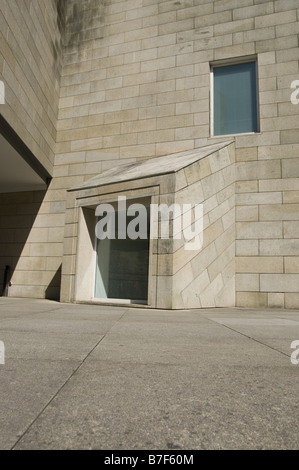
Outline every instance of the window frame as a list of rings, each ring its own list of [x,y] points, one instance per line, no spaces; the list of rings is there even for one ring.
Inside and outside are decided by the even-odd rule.
[[[217,138],[222,137],[226,137],[246,135],[255,135],[260,133],[260,122],[259,99],[259,90],[258,83],[259,85],[258,72],[258,58],[255,54],[254,56],[239,57],[230,59],[225,59],[211,62],[210,65],[210,137]],[[214,73],[214,69],[217,68],[233,65],[237,65],[247,63],[253,63],[254,61],[256,68],[256,95],[257,117],[257,130],[254,132],[248,132],[228,134],[223,134],[215,135],[214,132]]]

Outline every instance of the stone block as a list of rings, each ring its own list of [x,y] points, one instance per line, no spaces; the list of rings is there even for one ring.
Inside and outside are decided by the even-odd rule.
[[[146,83],[140,86],[140,95],[145,96],[145,95],[157,93],[158,94],[173,92],[175,91],[175,80],[171,80],[167,82],[164,81],[162,82]],[[175,102],[175,100],[172,101]]]
[[[258,159],[261,160],[271,160],[278,159],[293,158],[297,158],[299,149],[299,145],[297,144],[291,145],[285,144],[287,145],[261,146],[259,147],[258,152]],[[297,108],[293,105],[290,105],[294,108]]]
[[[259,254],[259,241],[257,240],[236,240],[236,256],[258,256]],[[237,259],[236,262],[237,264]]]
[[[194,51],[198,51],[208,49],[216,49],[220,47],[225,47],[234,45],[233,44],[233,38],[232,34],[225,34],[227,35],[216,36],[208,38],[204,38],[194,41]]]
[[[215,301],[216,307],[235,307],[236,303],[235,279],[233,276],[216,295],[215,297]]]
[[[38,299],[42,299],[45,298],[45,286],[32,286],[16,285],[12,285],[9,289],[9,297],[22,298]]]
[[[198,286],[203,290],[208,287],[210,282],[209,277],[206,270],[205,270],[184,289],[181,294],[183,301],[184,306],[188,306],[188,308],[201,308],[200,296]]]
[[[299,179],[297,178],[288,178],[286,179],[282,179],[260,180],[259,183],[259,190],[262,191],[266,192],[270,192],[277,191],[275,192],[284,191],[294,191],[298,189]],[[278,196],[277,195],[276,203],[282,203],[282,199],[278,202]]]
[[[174,33],[170,34],[147,38],[142,40],[142,48],[145,49],[157,47],[157,48],[170,45],[175,45],[176,43],[176,36],[178,36]]]
[[[215,240],[215,244],[218,255],[222,253],[235,242],[235,224],[233,224],[219,236],[217,240]]]
[[[17,269],[20,271],[45,271],[46,269],[47,264],[47,260],[44,256],[43,258],[39,257],[21,257],[18,262]]]
[[[236,291],[239,292],[255,292],[259,291],[259,275],[257,274],[237,274],[236,277]]]
[[[48,233],[48,237],[47,241],[51,243],[61,243],[63,242],[64,234],[64,226],[61,227],[49,228]]]
[[[182,8],[177,12],[177,19],[180,20],[193,19],[198,17],[199,11],[199,6],[194,6],[196,7]],[[210,14],[213,13],[213,6],[211,3],[207,3],[200,6],[200,14],[201,16],[205,16]],[[186,30],[191,29],[191,28],[187,27]]]
[[[288,204],[299,203],[299,191],[284,191],[283,194],[283,203]]]
[[[241,162],[254,161],[258,159],[258,148],[256,147],[249,147],[245,148],[242,148],[236,149],[236,160],[237,162]]]
[[[203,243],[204,247],[206,247],[219,238],[219,237],[223,232],[223,225],[221,219],[218,219],[218,220],[204,229],[203,239]]]
[[[264,125],[263,120],[264,122],[265,118],[269,118],[276,117],[278,114],[277,104],[265,104],[260,107],[260,111],[261,125],[262,127]],[[265,86],[262,85],[263,91],[268,91],[271,87],[271,89],[275,89],[276,87],[276,83],[274,85],[274,81],[276,82],[275,78],[271,84],[271,79],[263,79],[265,80],[260,80],[265,83]]]
[[[291,23],[294,21],[294,10],[289,11],[270,14],[266,14],[255,19],[255,24],[256,28],[263,28],[271,26],[275,26],[280,24]],[[269,4],[271,3],[273,2],[269,2]]]
[[[74,276],[72,275],[63,275],[62,273],[61,282],[60,297],[60,301],[66,303],[74,301],[74,296],[73,298],[74,292]]]
[[[271,39],[274,40],[275,36],[275,27],[267,27],[265,28],[255,29],[247,31],[244,31],[243,37],[243,41],[246,42],[250,42],[255,41],[257,42]]]
[[[46,259],[46,268],[49,272],[50,271],[56,272],[61,269],[62,261],[61,257],[49,257],[47,258]]]
[[[248,181],[249,180],[253,180],[258,179],[258,162],[252,161],[254,162],[240,162],[236,164],[236,177],[237,181],[244,180]]]
[[[298,8],[298,4],[296,0],[277,0],[277,2],[275,4],[275,12],[279,12],[289,10]]]
[[[237,206],[236,209],[236,221],[239,222],[254,221],[258,221],[258,206],[256,205],[251,205],[249,206]]]
[[[49,243],[45,244],[37,243],[33,243],[28,246],[29,251],[29,255],[27,256],[34,257],[41,257],[45,256],[52,257],[50,256],[57,257],[62,257],[63,253],[63,243]]]
[[[295,21],[296,19],[294,16],[294,20],[292,23],[289,23],[278,25],[275,27],[276,32],[276,36],[277,38],[281,37],[290,36],[288,35],[298,34],[299,29],[298,22]],[[287,1],[283,2],[287,5]],[[295,1],[297,0],[293,0]]]
[[[285,298],[285,294],[283,293],[269,293],[268,296],[268,307],[271,308],[284,308]]]
[[[292,159],[283,159],[282,162],[282,177],[285,178],[290,178],[299,177],[299,170],[298,159]],[[299,129],[297,132],[298,132],[299,135]]]
[[[214,25],[214,32],[215,36],[219,35],[221,36],[227,34],[231,34],[239,32],[243,32],[249,30],[253,30],[254,28],[254,18],[246,18],[248,19],[237,20],[224,22],[223,24],[218,22],[213,23]]]
[[[261,205],[259,209],[259,217],[261,221],[270,221],[268,220],[274,221],[293,220],[291,221],[298,220],[297,224],[299,225],[299,204],[273,204],[271,205]]]
[[[285,273],[292,274],[299,274],[299,256],[296,256],[292,257],[286,257],[284,258],[285,266]]]
[[[162,308],[169,309],[173,308],[172,289],[172,276],[158,276],[157,281],[157,293],[156,308]]]
[[[261,292],[294,292],[299,293],[299,274],[260,274],[260,288]]]
[[[267,132],[258,134],[248,135],[236,135],[236,148],[249,147],[265,145],[280,145],[280,131],[275,131],[273,132]],[[270,101],[272,104],[274,100],[277,99],[275,92],[265,92],[268,93],[274,93],[274,96],[271,95]],[[260,104],[262,104],[263,92],[260,92]]]
[[[164,142],[172,141],[173,145],[173,147],[175,147],[175,143],[173,142],[175,137],[175,133],[174,129],[164,129],[162,130],[148,131],[144,132],[140,132],[137,137],[137,141],[138,145],[143,145],[148,144],[159,143],[160,145]],[[174,148],[171,152],[166,151],[160,155],[165,155],[169,153],[175,153],[179,151]],[[157,156],[157,146],[155,147],[156,151],[155,153]]]
[[[221,291],[223,287],[223,282],[221,274],[219,274],[200,295],[200,300],[202,308],[216,307],[216,297]]]
[[[286,51],[282,50],[281,51],[277,51],[276,54],[277,62],[280,63],[290,62],[298,60],[299,58],[298,48],[294,48],[291,48]]]
[[[163,13],[165,12],[177,10],[181,10],[183,8],[189,9],[191,6],[192,8],[194,3],[193,0],[184,0],[179,3],[177,3],[173,4],[173,3],[169,1],[165,1],[160,4],[159,5],[159,10],[158,8],[159,13]],[[152,2],[155,3],[157,2]]]
[[[236,272],[239,273],[284,273],[284,264],[282,256],[269,257],[265,256],[266,257],[260,256],[238,256],[236,259]],[[255,254],[258,255],[258,253]]]
[[[285,293],[285,308],[290,309],[298,309],[299,307],[299,294],[297,293]]]
[[[235,256],[235,245],[234,243],[231,245],[219,256],[208,266],[208,272],[210,281],[213,281],[218,275],[223,273],[225,269],[234,258]],[[233,274],[234,276],[234,271]]]
[[[299,134],[298,130],[292,129],[288,130],[282,130],[281,133],[281,143],[284,144],[298,144],[299,142]]]
[[[258,182],[257,180],[247,181],[243,180],[245,181],[236,181],[236,196],[237,194],[248,193],[257,193],[258,191]],[[237,199],[239,199],[239,196],[237,196]]]
[[[271,192],[251,193],[247,192],[249,193],[237,194],[236,197],[236,204],[240,206],[251,205],[255,205],[274,204],[274,205],[283,203],[282,202],[282,192]]]
[[[176,129],[180,127],[187,127],[192,125],[193,123],[193,116],[189,114],[184,114],[186,115],[169,116],[164,118],[157,118],[157,128],[158,130],[175,128]]]
[[[214,12],[218,12],[226,10],[235,9],[239,7],[241,3],[237,0],[218,0],[214,2]],[[250,6],[253,5],[253,0],[243,0],[242,5],[244,7]]]
[[[64,213],[62,214],[43,214],[38,216],[35,222],[34,227],[37,228],[44,228],[63,227],[64,225],[65,218],[65,214]]]
[[[236,235],[237,239],[272,239],[270,240],[282,238],[283,236],[282,222],[236,222]]]
[[[192,283],[194,279],[193,272],[192,268],[190,263],[188,262],[174,275],[172,279],[173,285],[173,291],[174,295],[179,292],[181,293],[184,289]]]
[[[133,41],[142,40],[149,41],[149,38],[156,38],[158,35],[158,25],[153,25],[155,26],[151,26],[125,32],[124,37],[125,42],[129,42]],[[144,47],[144,42],[142,42],[142,47]]]
[[[266,293],[254,292],[236,292],[236,306],[238,307],[255,308],[267,308],[268,306],[268,294]]]
[[[210,224],[214,223],[217,220],[221,218],[227,213],[229,212],[230,208],[229,200],[225,200],[220,204],[209,212],[208,215]]]
[[[186,66],[175,67],[177,68],[166,69],[159,71],[158,72],[158,81],[168,80],[177,79],[193,76],[193,65],[184,65]]]
[[[216,49],[215,50],[214,57],[215,55],[215,60],[225,59],[228,57],[237,57],[255,54],[256,50],[255,45],[254,43],[246,43],[242,44],[239,44],[230,46],[220,47]]]
[[[73,255],[64,255],[63,258],[63,269],[62,271],[63,275],[74,275],[75,273],[75,269],[76,257]]]
[[[299,256],[299,239],[270,239],[268,240],[260,240],[260,256]]]
[[[161,156],[169,154],[176,153],[181,151],[190,150],[194,148],[194,140],[188,140],[184,141],[180,141],[174,142],[173,141],[158,143],[160,142],[157,142],[156,149],[156,156]]]
[[[157,58],[152,60],[142,61],[140,67],[140,72],[143,73],[149,72],[155,70],[159,70],[168,69],[174,67],[175,67],[175,56],[169,56],[171,57],[167,57]]]

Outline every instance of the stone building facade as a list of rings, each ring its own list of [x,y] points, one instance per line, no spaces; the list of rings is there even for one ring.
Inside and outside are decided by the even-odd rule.
[[[181,201],[184,193],[194,204],[202,202],[204,213],[204,246],[196,256],[160,239],[149,246],[148,306],[163,308],[185,308],[221,306],[299,308],[299,103],[299,81],[299,0],[163,0],[0,0],[0,79],[5,85],[5,104],[0,104],[0,286],[6,280],[5,293],[10,296],[58,299],[66,302],[95,300],[96,243],[94,239],[95,208],[101,201],[114,203],[121,194],[134,200]],[[238,94],[237,107],[231,109],[224,99],[232,92]],[[222,127],[224,115],[233,126]],[[157,169],[169,165],[162,175]]]

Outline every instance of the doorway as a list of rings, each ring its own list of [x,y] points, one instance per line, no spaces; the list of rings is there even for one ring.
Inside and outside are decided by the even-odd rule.
[[[129,237],[127,231],[123,231],[119,230],[119,220],[123,220],[123,215],[116,211],[115,216],[114,233],[112,237],[103,239],[96,239],[96,259],[94,300],[102,300],[107,299],[129,303],[133,303],[148,304],[149,268],[150,230],[150,211],[147,207],[146,234],[143,232],[142,238],[133,239]],[[134,219],[134,217],[126,216],[126,228]]]

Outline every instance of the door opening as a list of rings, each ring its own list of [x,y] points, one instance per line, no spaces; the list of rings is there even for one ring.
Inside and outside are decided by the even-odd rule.
[[[96,300],[112,300],[124,301],[128,303],[135,303],[148,304],[149,264],[150,220],[150,211],[147,207],[147,234],[146,238],[131,239],[127,233],[119,231],[119,221],[123,216],[119,217],[119,212],[115,212],[115,238],[96,239],[96,258],[95,285],[94,296]],[[127,226],[135,218],[127,216]]]

